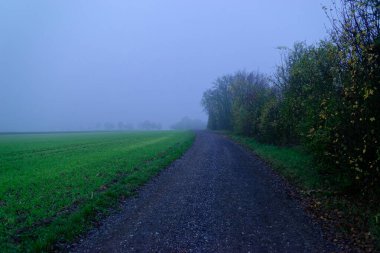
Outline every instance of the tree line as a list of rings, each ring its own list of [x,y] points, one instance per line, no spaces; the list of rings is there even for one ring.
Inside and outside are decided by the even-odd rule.
[[[208,128],[215,130],[228,130],[236,133],[253,137],[262,142],[280,145],[302,145],[314,156],[320,168],[320,173],[339,180],[342,190],[375,196],[380,194],[380,144],[380,90],[380,0],[342,0],[339,4],[325,10],[331,21],[332,26],[328,39],[312,45],[297,43],[290,49],[282,49],[281,62],[273,75],[269,76],[256,72],[248,72],[242,71],[217,78],[212,88],[203,93],[202,104],[208,115]]]

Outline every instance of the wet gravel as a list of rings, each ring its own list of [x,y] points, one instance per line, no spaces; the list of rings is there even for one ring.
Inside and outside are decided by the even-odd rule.
[[[335,252],[335,248],[323,239],[320,227],[309,218],[297,201],[288,194],[283,180],[279,177],[261,160],[238,145],[220,135],[209,132],[198,132],[195,143],[183,157],[175,162],[146,185],[141,188],[136,196],[127,200],[124,204],[121,211],[105,219],[101,226],[89,232],[87,236],[68,250],[72,252]]]

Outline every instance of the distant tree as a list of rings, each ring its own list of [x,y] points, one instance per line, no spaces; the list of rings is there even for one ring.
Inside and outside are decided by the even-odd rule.
[[[98,124],[97,122],[95,127],[97,130],[101,130],[102,129],[102,125],[99,121]]]
[[[104,125],[104,129],[108,131],[111,131],[115,129],[115,128],[114,124],[110,122],[106,122]]]
[[[124,130],[125,130],[129,131],[134,130],[134,125],[130,123],[125,123],[124,126]]]
[[[263,106],[268,99],[268,96],[270,92],[269,85],[269,79],[263,74],[252,72],[248,73],[243,71],[241,72],[237,72],[233,77],[230,87],[232,98],[232,110],[233,128],[235,132],[252,136],[258,136],[259,119]]]
[[[209,114],[208,125],[208,129],[221,130],[232,130],[232,98],[230,89],[230,85],[232,81],[233,76],[226,75],[216,80],[212,89],[207,90],[204,94],[201,102],[205,110]]]
[[[203,94],[202,105],[209,116],[208,123],[208,128],[216,130],[233,130],[238,133],[253,135],[258,134],[258,119],[260,115],[261,108],[267,99],[268,94],[270,93],[269,84],[269,79],[262,74],[253,72],[249,73],[242,71],[236,73],[233,75],[227,75],[217,79],[214,83],[214,86]]]
[[[172,125],[171,128],[175,130],[196,130],[205,129],[206,127],[206,123],[198,119],[193,119],[186,117],[184,117],[178,122]]]
[[[139,129],[144,130],[150,131],[155,130],[161,130],[162,128],[161,124],[159,123],[152,122],[148,120],[145,121],[139,124]]]
[[[125,128],[124,127],[124,123],[121,121],[119,121],[118,124],[118,130],[124,130]]]

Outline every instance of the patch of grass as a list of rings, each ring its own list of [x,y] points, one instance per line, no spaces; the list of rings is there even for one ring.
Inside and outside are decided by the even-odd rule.
[[[313,159],[312,155],[308,154],[302,147],[282,147],[260,143],[253,138],[232,134],[225,131],[223,134],[253,151],[259,156],[271,164],[273,168],[279,172],[291,182],[295,183],[307,200],[308,209],[312,210],[315,216],[323,221],[325,227],[329,227],[332,234],[329,235],[330,239],[336,242],[342,241],[343,246],[347,246],[344,238],[349,238],[353,243],[349,246],[361,251],[370,252],[376,249],[380,250],[380,205],[376,201],[364,202],[359,198],[346,195],[337,191],[340,187],[336,179],[330,179],[319,174],[318,166]]]
[[[163,132],[112,133],[78,133],[11,135],[0,135],[0,247],[2,252],[25,251],[49,251],[58,242],[69,241],[85,230],[104,213],[121,199],[131,195],[138,186],[144,183],[173,161],[181,156],[192,144],[194,137],[194,133],[186,132],[161,131]]]
[[[274,168],[278,170],[285,177],[295,183],[300,187],[311,190],[320,188],[323,183],[323,179],[318,173],[318,171],[314,165],[312,156],[306,152],[300,147],[282,147],[260,143],[254,139],[238,135],[229,134],[228,136],[235,141],[249,148],[262,158],[272,164]]]

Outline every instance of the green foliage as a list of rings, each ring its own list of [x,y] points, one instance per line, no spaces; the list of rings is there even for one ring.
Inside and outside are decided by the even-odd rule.
[[[229,97],[227,106],[229,114],[224,114],[230,123],[229,128],[220,128],[216,123],[222,113],[213,113],[209,107],[205,108],[209,115],[209,122],[213,129],[232,129],[235,133],[253,137],[260,142],[283,145],[287,147],[275,147],[242,137],[233,136],[253,149],[261,156],[269,160],[284,174],[289,178],[296,180],[309,188],[323,178],[334,191],[335,199],[340,195],[348,195],[362,204],[358,210],[364,210],[363,219],[368,220],[371,231],[377,237],[380,249],[380,220],[379,216],[380,186],[380,24],[380,0],[340,0],[340,4],[333,7],[329,15],[332,24],[331,39],[309,46],[304,43],[296,43],[292,49],[287,49],[282,52],[282,61],[270,80],[258,74],[239,72],[227,78],[224,84]],[[302,145],[310,154],[309,159],[319,166],[311,166],[301,159],[299,153],[290,152],[292,146]],[[211,103],[207,93],[218,93],[218,85],[206,92],[203,100]]]
[[[120,197],[130,195],[137,186],[145,182],[153,175],[181,155],[191,145],[193,138],[193,134],[188,132],[137,132],[133,133],[85,133],[0,135],[0,247],[2,252],[27,251],[46,251],[51,250],[51,246],[59,240],[70,240],[86,229],[98,214],[106,212],[108,208],[116,203]]]
[[[298,143],[308,137],[309,132],[313,129],[317,129],[324,116],[322,112],[324,107],[321,101],[334,99],[337,89],[334,79],[333,70],[336,65],[335,48],[330,44],[322,41],[319,45],[306,47],[303,43],[296,43],[294,50],[290,51],[288,58],[294,58],[289,69],[289,79],[287,84],[283,89],[283,99],[281,111],[282,115],[282,123],[286,126],[288,138],[288,142]]]
[[[232,97],[232,110],[233,128],[235,132],[252,136],[257,136],[258,134],[259,119],[263,106],[268,99],[269,95],[269,87],[268,78],[261,74],[257,73],[238,72],[234,75],[230,86]]]
[[[267,101],[263,106],[259,120],[259,124],[258,129],[259,133],[258,139],[263,142],[274,144],[285,144],[286,140],[284,137],[283,130],[282,121],[280,121],[280,109],[281,103],[277,98],[273,97],[273,98]]]
[[[333,27],[330,40],[309,46],[304,43],[296,43],[292,49],[288,49],[282,53],[282,62],[269,82],[267,77],[259,74],[241,72],[218,79],[213,89],[206,91],[203,98],[203,103],[209,115],[209,128],[214,129],[233,130],[237,133],[255,137],[263,142],[286,145],[303,145],[310,151],[321,166],[320,173],[327,175],[339,182],[342,191],[363,195],[370,199],[380,196],[380,43],[380,4],[378,0],[342,0],[339,8],[334,8],[336,15],[331,17]],[[221,125],[220,122],[229,122]]]
[[[223,76],[215,81],[213,89],[208,90],[203,94],[202,103],[203,106],[209,115],[208,126],[209,129],[218,130],[228,130],[232,129],[232,110],[231,112],[232,99],[230,89],[229,87],[231,82],[232,76]]]
[[[373,194],[378,197],[380,193],[380,147],[379,142],[380,120],[380,93],[379,89],[380,81],[380,47],[379,43],[380,35],[380,21],[379,1],[369,0],[358,0],[354,1],[342,1],[342,9],[333,20],[340,20],[333,22],[332,39],[339,50],[337,56],[340,62],[339,72],[342,77],[341,98],[339,111],[325,115],[327,120],[336,122],[330,129],[331,140],[326,147],[325,159],[330,165],[335,164],[336,171],[349,177],[352,183],[350,189],[355,192],[360,192],[364,195]]]
[[[203,96],[202,103],[209,116],[208,127],[214,130],[233,130],[238,133],[254,136],[258,134],[259,120],[261,109],[268,99],[269,99],[271,91],[269,84],[268,78],[258,73],[237,72],[233,75],[229,75],[217,79],[213,88],[205,92]]]

